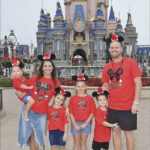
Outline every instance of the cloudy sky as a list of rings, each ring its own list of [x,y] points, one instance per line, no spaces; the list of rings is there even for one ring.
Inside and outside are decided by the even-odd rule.
[[[0,12],[1,10],[0,17],[0,38],[4,39],[4,35],[9,35],[10,29],[14,29],[16,37],[17,37],[17,41],[22,44],[31,44],[31,40],[36,46],[36,35],[37,27],[40,16],[40,11],[42,7],[42,1],[43,1],[43,7],[45,11],[46,12],[50,12],[51,16],[52,20],[53,19],[56,11],[56,4],[57,0],[5,0],[0,0]],[[124,29],[127,21],[127,14],[129,11],[129,7],[132,17],[133,25],[135,26],[138,34],[138,43],[139,45],[143,45],[150,44],[150,19],[149,12],[150,6],[149,8],[150,3],[149,0],[112,0],[112,4],[115,12],[115,16],[118,17],[120,13],[120,16]],[[63,13],[65,16],[64,11],[64,0],[60,0],[61,5],[63,9]],[[111,4],[111,0],[110,0],[110,4]]]

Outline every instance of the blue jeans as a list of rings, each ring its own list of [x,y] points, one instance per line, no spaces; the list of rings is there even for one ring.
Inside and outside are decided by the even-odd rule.
[[[30,136],[31,136],[32,130],[34,131],[35,138],[35,142],[39,145],[40,149],[41,150],[43,150],[43,145],[45,145],[45,131],[47,118],[47,114],[43,114],[35,113],[34,111],[30,110],[28,114],[29,120],[28,122],[24,120],[22,116],[22,112],[24,112],[26,106],[24,104],[22,110],[22,111],[20,115],[19,126],[18,137],[18,141],[19,145],[21,148],[27,145],[28,145],[28,141]]]
[[[60,129],[56,130],[53,130],[49,131],[49,138],[50,144],[51,146],[55,146],[64,147],[66,144],[67,143],[63,141],[64,132],[59,130]]]

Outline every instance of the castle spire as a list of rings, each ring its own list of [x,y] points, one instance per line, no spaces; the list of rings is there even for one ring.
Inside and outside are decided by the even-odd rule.
[[[47,18],[45,14],[44,15],[44,10],[42,8],[41,11],[40,20],[38,26],[43,26],[47,27],[48,23],[47,25]]]
[[[105,20],[103,18],[104,16],[102,11],[101,8],[102,2],[101,4],[100,0],[99,1],[97,4],[96,18],[95,20]]]
[[[58,0],[56,6],[57,4],[56,16],[55,14],[54,21],[59,20],[64,20],[62,12],[62,10],[59,0]]]
[[[110,11],[109,20],[115,20],[114,10],[113,9],[112,4],[111,2],[111,7]]]

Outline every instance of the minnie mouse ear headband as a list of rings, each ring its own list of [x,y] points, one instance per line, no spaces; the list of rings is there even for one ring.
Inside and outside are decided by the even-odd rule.
[[[57,94],[61,94],[65,96],[66,97],[70,97],[71,95],[71,94],[68,90],[67,92],[65,88],[56,87],[58,88],[55,88],[55,91]]]
[[[96,96],[103,95],[108,96],[109,95],[108,91],[103,91],[101,87],[99,87],[98,90],[93,92],[92,95],[94,97],[98,97]]]
[[[88,76],[86,75],[85,74],[85,70],[83,68],[82,72],[83,73],[77,76],[77,75],[72,76],[72,80],[77,81],[87,81],[88,80]]]
[[[38,55],[38,59],[41,61],[48,60],[48,61],[53,60],[55,59],[55,55],[53,54],[46,53],[43,55]]]
[[[14,58],[13,58],[12,62],[7,63],[6,66],[9,67],[18,66],[22,69],[24,66],[25,65],[21,62],[21,58],[20,57],[16,57]]]
[[[120,42],[120,43],[124,41],[124,38],[122,36],[118,36],[114,34],[111,34],[110,37],[105,39],[106,38],[102,39],[107,43],[110,44],[111,42],[116,41]]]

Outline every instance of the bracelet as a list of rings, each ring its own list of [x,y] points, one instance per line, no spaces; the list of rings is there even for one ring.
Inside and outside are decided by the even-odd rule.
[[[112,129],[115,129],[115,124],[113,124]]]
[[[83,122],[87,125],[86,126],[88,125],[87,121]]]
[[[137,104],[138,106],[139,102],[134,100],[133,103],[133,104]]]
[[[64,136],[68,136],[68,134],[66,133],[64,133]]]

